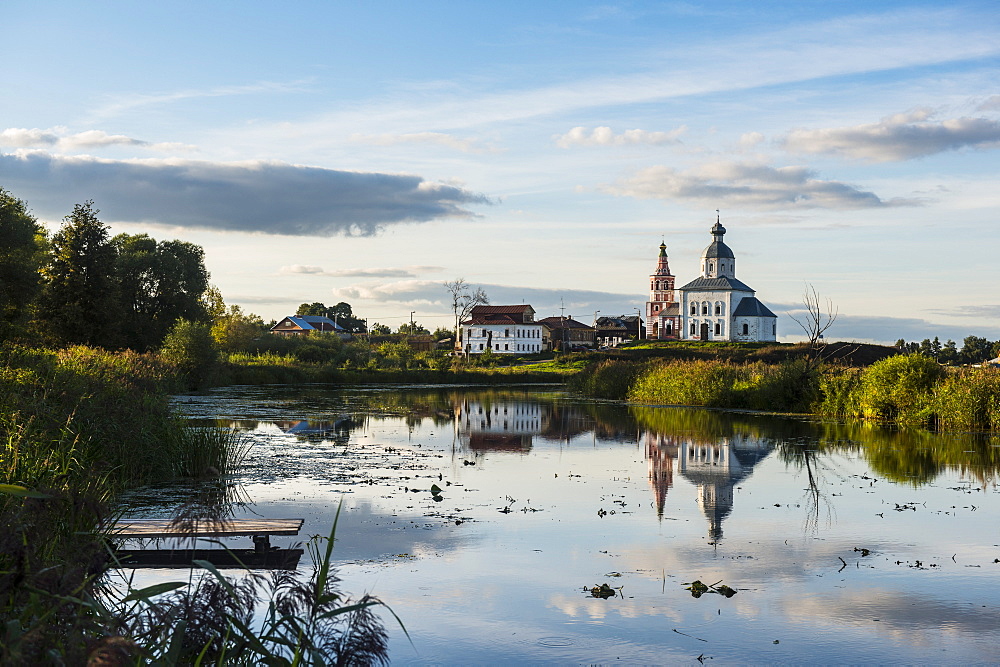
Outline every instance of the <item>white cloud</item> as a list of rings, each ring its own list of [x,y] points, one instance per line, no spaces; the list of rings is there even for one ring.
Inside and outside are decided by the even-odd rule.
[[[668,132],[656,131],[652,132],[639,129],[627,130],[619,134],[615,134],[610,127],[605,126],[597,127],[589,131],[585,127],[579,126],[573,128],[565,134],[552,136],[559,148],[570,148],[576,146],[616,146],[646,144],[650,145],[679,144],[679,137],[687,131],[687,126],[681,126]]]
[[[764,141],[764,135],[758,132],[750,132],[742,135],[739,140],[739,146],[742,148],[747,149],[755,147]]]
[[[812,170],[800,166],[772,167],[767,165],[735,162],[715,162],[683,171],[664,166],[648,167],[603,189],[613,194],[644,199],[681,199],[705,205],[752,209],[793,209],[812,208],[853,209],[918,204],[913,200],[883,200],[873,193],[842,182],[818,179]]]
[[[494,149],[478,146],[476,139],[460,139],[448,134],[436,132],[418,132],[420,133],[366,135],[355,133],[350,136],[350,141],[382,146],[390,146],[404,144],[438,145],[469,153],[483,153],[490,152]]]
[[[79,202],[93,198],[108,222],[123,221],[233,231],[301,236],[372,235],[388,224],[427,221],[444,217],[475,217],[466,206],[491,203],[488,198],[456,186],[428,182],[416,175],[352,172],[263,161],[230,163],[177,160],[105,160],[87,156],[61,157],[38,151],[23,151],[13,155],[0,154],[0,182],[26,200],[40,216],[61,217]]]
[[[792,130],[781,143],[785,149],[797,153],[827,153],[873,162],[905,160],[961,148],[1000,148],[1000,121],[983,118],[958,118],[934,121],[930,110],[921,109],[889,116],[875,123],[840,128]]]
[[[176,143],[154,143],[133,138],[123,135],[113,135],[100,130],[88,130],[70,135],[64,127],[45,129],[9,128],[0,132],[0,146],[19,148],[43,148],[50,147],[61,150],[77,150],[117,146],[128,146],[160,151],[190,150],[194,147]]]
[[[437,272],[443,270],[443,267],[427,266],[417,266],[405,268],[388,267],[384,268],[365,268],[330,270],[326,270],[319,266],[291,265],[280,268],[278,273],[284,275],[317,275],[327,277],[396,278],[414,278],[420,272]]]

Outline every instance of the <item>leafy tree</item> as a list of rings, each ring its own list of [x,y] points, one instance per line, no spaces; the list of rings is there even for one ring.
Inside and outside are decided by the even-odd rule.
[[[429,335],[430,333],[427,329],[418,323],[407,323],[401,324],[398,329],[398,333],[406,335]]]
[[[41,301],[42,310],[39,316],[49,333],[60,343],[80,343],[113,348],[118,342],[116,334],[119,322],[115,289],[115,247],[109,242],[108,229],[97,217],[98,210],[93,207],[93,201],[75,205],[72,213],[64,218],[64,224],[52,238],[48,264],[42,270],[44,283]]]
[[[973,336],[969,336],[964,339],[961,354],[962,361],[969,364],[978,363],[989,359],[992,351],[993,344],[987,339]]]
[[[351,305],[345,302],[340,302],[337,304],[327,309],[327,316],[335,321],[347,331],[351,333],[364,333],[366,329],[364,320],[356,317],[353,313]]]
[[[211,335],[218,349],[225,351],[244,351],[252,347],[254,341],[262,336],[266,330],[262,318],[252,313],[244,313],[238,305],[231,305],[223,315],[215,318],[211,328]]]
[[[226,306],[220,289],[214,285],[209,285],[203,294],[201,300],[201,307],[210,321],[214,321],[226,314]],[[277,323],[273,321],[272,326]]]
[[[943,346],[937,360],[945,364],[954,364],[960,362],[960,356],[955,341],[949,339]]]
[[[436,341],[441,341],[453,337],[453,332],[443,327],[438,327],[432,334],[432,335]]]
[[[216,368],[218,360],[218,353],[215,348],[209,325],[185,320],[178,320],[168,333],[160,350],[161,357],[177,366],[179,370],[185,374],[190,388],[196,389],[207,386]]]
[[[178,240],[159,242],[144,234],[136,235],[121,234],[111,239],[117,250],[116,275],[122,311],[122,332],[127,346],[142,351],[159,346],[170,327],[179,319],[197,321],[206,319],[202,298],[208,288],[209,275],[204,265],[204,253],[200,246]]]
[[[0,338],[7,338],[26,317],[29,305],[33,302],[40,288],[39,270],[44,260],[43,250],[45,243],[44,229],[28,211],[27,204],[0,187]]]
[[[327,308],[324,303],[315,302],[310,304],[304,303],[299,306],[295,314],[297,316],[327,316]]]
[[[390,327],[386,325],[383,325],[378,323],[374,323],[369,330],[372,335],[388,335],[392,333]]]

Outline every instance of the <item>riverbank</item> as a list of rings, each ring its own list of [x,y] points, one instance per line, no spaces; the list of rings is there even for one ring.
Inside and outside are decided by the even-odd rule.
[[[755,362],[739,363],[725,360],[665,361],[604,360],[592,364],[569,380],[569,388],[589,396],[653,405],[678,405],[809,414],[839,419],[855,419],[948,431],[1000,431],[1000,370],[992,368],[944,368],[925,355],[893,355],[861,368],[801,358],[774,363]]]

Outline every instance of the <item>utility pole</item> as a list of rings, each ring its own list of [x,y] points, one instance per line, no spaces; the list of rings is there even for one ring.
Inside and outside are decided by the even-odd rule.
[[[634,309],[637,313],[637,318],[638,340],[642,340],[642,327],[641,312],[639,308],[635,307]]]
[[[413,317],[415,313],[415,311],[411,311],[410,314],[410,325],[411,325],[409,333],[412,336],[414,333],[414,319]]]
[[[594,348],[596,349],[599,345],[597,335],[597,314],[602,311],[596,310],[594,313],[593,327],[595,331],[594,332]]]

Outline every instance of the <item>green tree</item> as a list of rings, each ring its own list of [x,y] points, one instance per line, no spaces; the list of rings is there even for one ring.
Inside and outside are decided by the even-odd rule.
[[[315,302],[310,304],[304,303],[299,306],[295,314],[297,316],[327,316],[327,307],[322,302]]]
[[[64,218],[64,224],[52,238],[48,263],[43,269],[43,288],[39,318],[44,322],[45,329],[57,342],[65,344],[80,343],[113,348],[119,343],[116,335],[120,317],[115,290],[115,247],[109,242],[108,229],[97,217],[98,210],[93,207],[93,200],[75,205],[72,213]]]
[[[388,335],[392,333],[390,327],[378,323],[374,323],[370,329],[370,333],[373,335]]]
[[[963,342],[963,347],[961,351],[961,362],[970,364],[979,363],[989,359],[992,351],[993,344],[985,338],[973,336],[967,336]]]
[[[173,364],[184,374],[191,389],[201,388],[209,384],[218,363],[218,353],[215,348],[209,325],[185,320],[178,320],[168,333],[160,350],[160,357]]]
[[[398,329],[398,333],[406,335],[429,335],[430,332],[424,327],[418,323],[412,323],[407,322],[400,325]]]
[[[208,288],[209,275],[204,265],[204,253],[200,246],[178,240],[159,242],[144,234],[136,235],[120,234],[111,239],[117,251],[116,276],[123,319],[121,329],[125,345],[142,352],[159,346],[170,327],[179,319],[198,321],[206,320],[206,311],[201,299]]]
[[[941,363],[948,364],[954,364],[960,362],[960,355],[956,345],[955,341],[948,339],[941,349],[938,359]]]
[[[44,260],[43,250],[45,245],[44,230],[29,212],[25,203],[0,187],[0,338],[8,338],[26,318],[29,307],[37,296],[40,286],[39,271]]]
[[[356,317],[353,312],[351,305],[345,302],[339,302],[337,305],[327,308],[327,316],[332,319],[350,333],[365,333],[365,324],[364,320]]]
[[[260,338],[265,333],[265,328],[262,318],[252,313],[244,313],[238,305],[230,305],[226,313],[215,319],[211,327],[211,335],[218,349],[229,352],[248,350],[256,339]]]

